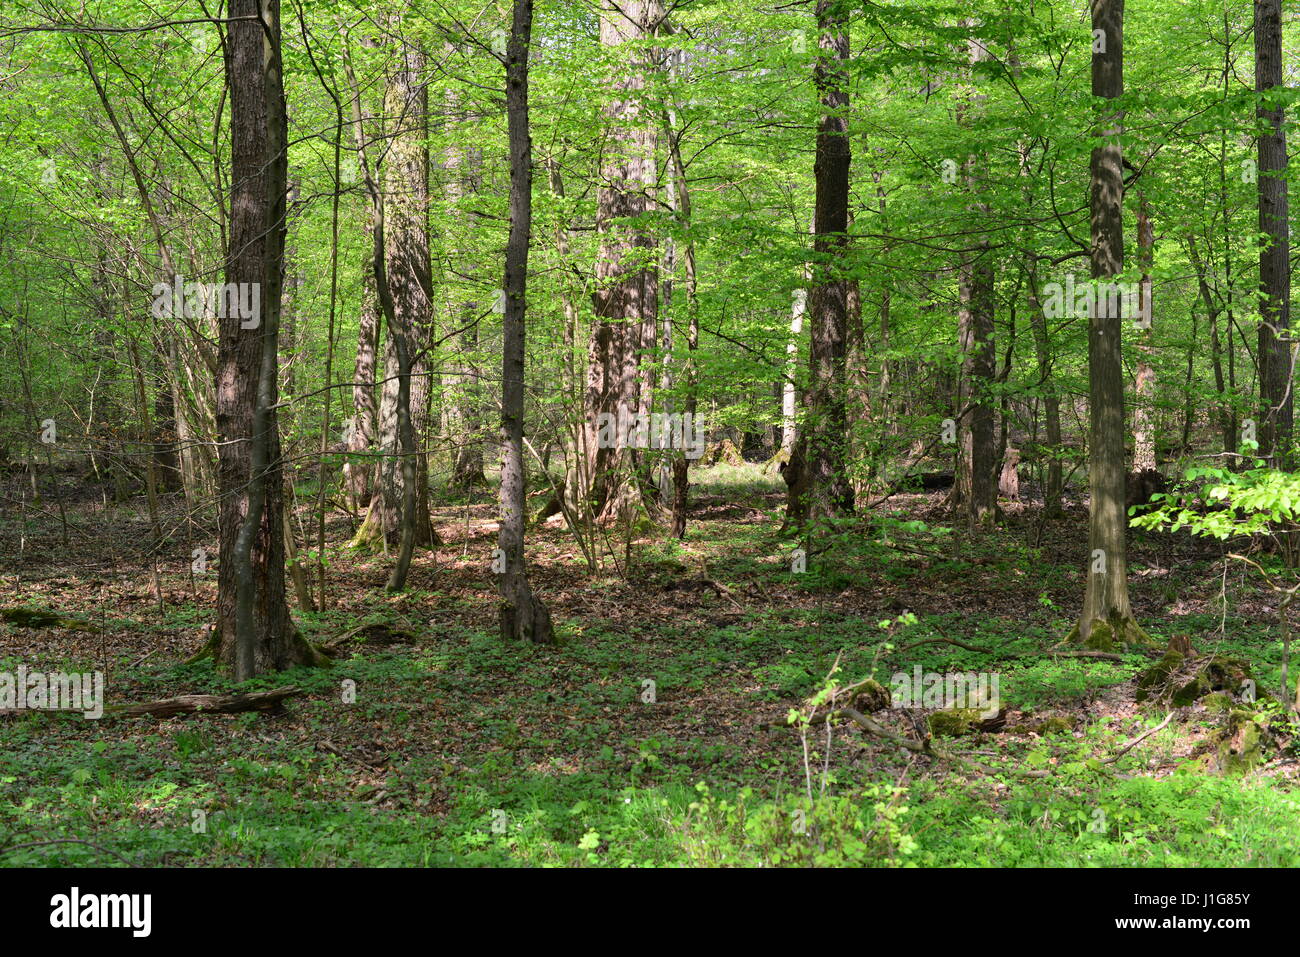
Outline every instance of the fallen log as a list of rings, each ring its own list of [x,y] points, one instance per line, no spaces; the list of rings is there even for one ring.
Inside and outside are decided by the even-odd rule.
[[[816,716],[808,725],[819,724],[837,718],[847,718],[869,734],[904,750],[961,766],[986,775],[995,776],[1001,773],[1009,773],[1018,777],[1034,779],[1049,777],[1056,772],[1056,768],[1028,770],[1021,768],[996,769],[957,752],[948,751],[935,746],[932,734],[918,740],[897,734],[853,708],[838,708]],[[1124,743],[1114,755],[1099,762],[1101,766],[1113,765],[1138,744],[1167,727],[1176,712],[1170,711],[1161,723]],[[758,726],[760,730],[773,730],[781,726],[790,727],[788,722],[767,722]]]
[[[284,699],[303,694],[303,690],[293,685],[273,690],[233,695],[220,695],[202,694],[184,695],[156,701],[106,707],[105,713],[127,716],[137,716],[150,715],[164,717],[187,713],[206,713],[227,714],[251,711],[276,712],[282,709]]]
[[[65,617],[42,609],[23,607],[13,607],[11,608],[0,608],[0,620],[25,628],[57,627],[69,630],[96,633],[100,631],[98,627],[82,621]]]
[[[398,644],[408,644],[414,641],[416,636],[411,631],[394,627],[384,622],[359,625],[323,642],[318,646],[320,651],[331,657],[336,657],[346,643],[383,645]]]

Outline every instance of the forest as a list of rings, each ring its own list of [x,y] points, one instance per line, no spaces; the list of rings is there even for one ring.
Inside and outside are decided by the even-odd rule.
[[[754,867],[1247,868],[1300,865],[1300,663],[1290,660],[1300,585],[1300,452],[1294,427],[1289,161],[1300,95],[1300,2],[1261,0],[0,0],[0,868]]]

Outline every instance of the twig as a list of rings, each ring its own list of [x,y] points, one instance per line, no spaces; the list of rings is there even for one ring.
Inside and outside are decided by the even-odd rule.
[[[10,851],[49,845],[74,843],[88,846],[102,853],[115,857],[129,867],[135,866],[131,861],[116,852],[83,839],[54,839],[6,846],[0,849],[0,855]]]
[[[1103,764],[1114,764],[1121,757],[1142,741],[1158,732],[1168,725],[1175,712],[1171,711],[1159,725],[1141,734],[1122,745],[1120,750],[1113,756],[1101,762]]]

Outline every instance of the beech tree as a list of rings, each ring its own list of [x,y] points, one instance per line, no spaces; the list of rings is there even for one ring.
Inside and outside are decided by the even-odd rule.
[[[500,512],[499,569],[501,597],[500,626],[502,637],[549,645],[554,639],[549,609],[533,593],[527,577],[524,548],[526,473],[523,444],[528,254],[532,219],[532,151],[529,127],[528,64],[533,11],[532,0],[515,0],[506,56],[506,87],[511,171],[509,239],[507,243],[503,289],[506,297],[503,329]]]
[[[1091,150],[1090,219],[1091,235],[1090,262],[1095,294],[1089,298],[1088,333],[1089,407],[1089,545],[1084,602],[1075,631],[1079,640],[1092,647],[1107,648],[1149,640],[1134,618],[1128,594],[1124,383],[1121,348],[1123,320],[1109,286],[1122,273],[1124,260],[1122,132],[1123,114],[1112,106],[1098,120],[1097,134],[1102,142]],[[1092,0],[1093,53],[1092,58],[1092,95],[1107,101],[1123,96],[1123,46],[1124,0]]]

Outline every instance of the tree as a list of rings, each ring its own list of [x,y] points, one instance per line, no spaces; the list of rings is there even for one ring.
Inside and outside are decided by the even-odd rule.
[[[1145,194],[1139,194],[1139,205],[1137,215],[1137,231],[1139,260],[1142,270],[1139,287],[1138,324],[1141,331],[1141,343],[1138,348],[1138,364],[1135,378],[1133,428],[1134,445],[1133,472],[1140,473],[1157,469],[1155,419],[1152,406],[1156,384],[1154,368],[1152,364],[1153,269],[1155,236],[1150,206]]]
[[[654,237],[645,226],[626,222],[651,210],[650,194],[655,178],[655,124],[639,100],[649,71],[648,57],[638,51],[613,85],[617,96],[604,111],[608,128],[597,202],[597,230],[600,236],[593,301],[595,320],[589,341],[582,485],[590,511],[604,521],[624,515],[638,503],[632,476],[635,454],[625,441],[631,423],[649,397],[644,388],[641,351],[652,347],[659,298]],[[663,14],[659,0],[630,0],[622,3],[606,2],[601,8],[600,43],[614,53],[652,34]],[[601,429],[602,422],[614,424],[615,440],[609,442],[610,428]]]
[[[845,65],[849,55],[848,18],[844,7],[835,0],[818,0],[816,8],[820,50],[814,66],[814,84],[824,110],[818,124],[814,170],[816,196],[814,214],[813,277],[807,304],[810,323],[809,372],[804,425],[795,450],[782,469],[788,488],[787,525],[853,512],[854,494],[846,466],[847,431],[846,398],[849,291],[844,262],[848,240],[850,149],[846,114],[849,103]]]
[[[1075,633],[1089,647],[1107,648],[1149,640],[1134,619],[1128,593],[1126,559],[1126,499],[1124,387],[1121,345],[1123,320],[1114,295],[1108,291],[1123,268],[1123,222],[1122,113],[1113,106],[1099,117],[1097,133],[1102,142],[1092,148],[1090,170],[1091,275],[1099,292],[1090,297],[1088,327],[1089,411],[1089,486],[1091,497],[1085,598]],[[1092,0],[1092,23],[1095,39],[1092,58],[1092,95],[1107,101],[1123,96],[1123,28],[1124,0]]]
[[[428,512],[428,460],[418,447],[428,419],[430,401],[427,350],[433,332],[433,299],[428,232],[429,192],[427,130],[428,100],[424,53],[416,42],[403,36],[398,40],[397,65],[390,75],[385,94],[385,113],[389,127],[382,202],[383,264],[392,301],[391,317],[385,310],[387,333],[385,344],[384,377],[379,409],[379,437],[382,459],[379,484],[366,522],[355,539],[361,543],[380,533],[399,544],[399,565],[406,548],[403,538],[409,529],[414,547],[434,544],[437,540]],[[403,439],[404,419],[408,419],[413,441]]]
[[[286,602],[281,463],[277,415],[277,349],[284,247],[287,180],[287,125],[281,62],[279,0],[232,0],[227,73],[231,104],[231,218],[225,289],[237,291],[241,302],[257,303],[249,317],[240,309],[225,309],[219,319],[218,370],[216,380],[220,505],[220,561],[218,584],[217,660],[233,669],[237,680],[314,661],[314,652],[296,630]]]
[[[684,390],[683,415],[694,421],[698,411],[696,352],[699,344],[698,297],[698,277],[694,237],[688,236],[682,248],[681,262],[686,289],[687,317],[685,340],[686,352],[682,379]],[[680,130],[675,111],[665,110],[664,125],[668,149],[669,205],[678,223],[689,231],[692,215],[691,194],[680,142],[685,131]],[[689,495],[689,461],[685,448],[674,452],[672,467],[672,485],[671,534],[678,539],[685,538]],[[678,350],[672,340],[672,330],[669,326],[666,345],[671,359],[676,363]]]
[[[1292,459],[1293,398],[1292,394],[1293,362],[1289,338],[1289,297],[1290,289],[1286,136],[1283,107],[1275,99],[1283,90],[1281,28],[1281,0],[1254,0],[1255,87],[1258,97],[1257,116],[1265,127],[1258,137],[1258,160],[1257,167],[1259,230],[1262,237],[1259,256],[1261,301],[1258,340],[1260,396],[1262,416],[1258,436],[1260,454],[1270,458],[1275,467],[1288,468]]]
[[[477,363],[479,301],[470,295],[454,305],[458,315],[455,320],[459,325],[457,369],[443,378],[444,384],[452,387],[454,396],[447,408],[447,417],[454,443],[451,487],[468,492],[488,484],[485,476],[481,435],[482,376]],[[444,189],[449,215],[449,227],[455,238],[450,241],[447,256],[453,269],[466,277],[472,277],[476,271],[473,252],[466,248],[475,230],[474,218],[467,209],[482,189],[482,149],[458,141],[446,149],[444,160],[446,175]],[[446,110],[454,125],[465,129],[462,135],[469,136],[468,120],[453,92],[446,97]]]
[[[994,272],[987,241],[980,241],[973,253],[963,253],[959,282],[959,344],[962,357],[957,402],[961,437],[955,486],[955,498],[958,505],[963,506],[967,523],[972,528],[995,520],[997,507],[994,441],[994,410],[991,401],[991,389],[994,379]],[[966,163],[966,181],[971,192],[977,195],[984,190],[984,162],[973,154]],[[968,39],[968,55],[972,70],[972,84],[979,81],[974,66],[989,59],[989,51],[978,37]],[[959,108],[959,123],[983,103],[985,96],[977,93]],[[973,208],[988,214],[988,205],[977,202]]]
[[[381,213],[374,198],[368,192],[365,213],[365,240],[361,273],[362,287],[352,390],[354,412],[347,429],[346,446],[348,452],[366,455],[372,453],[379,414],[375,396],[375,380],[378,340],[382,314],[376,290],[374,232]],[[345,43],[343,61],[351,95],[352,127],[356,156],[354,163],[363,168],[369,168],[366,133],[367,117],[363,108],[361,89],[355,78],[348,47]],[[373,497],[375,470],[368,459],[349,463],[346,469],[347,491],[356,509],[366,507]]]
[[[526,289],[532,210],[532,158],[528,96],[528,63],[532,18],[532,0],[514,0],[511,33],[507,44],[506,89],[511,170],[510,201],[510,228],[506,254],[503,288],[506,296],[503,329],[500,509],[499,558],[504,564],[500,571],[500,629],[503,638],[547,644],[555,641],[549,611],[533,593],[527,578],[524,549],[526,471],[523,453]]]

